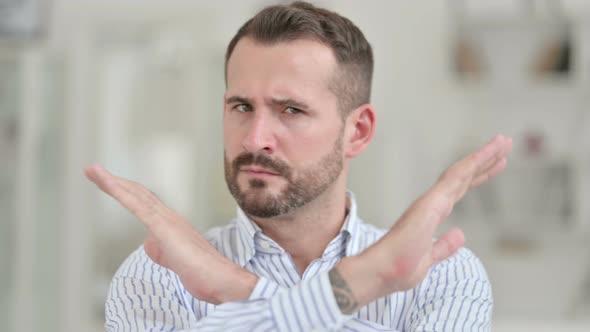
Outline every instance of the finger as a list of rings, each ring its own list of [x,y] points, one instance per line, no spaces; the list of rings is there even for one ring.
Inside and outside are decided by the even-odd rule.
[[[146,226],[150,227],[161,220],[162,205],[153,194],[142,186],[138,184],[123,178],[114,176],[100,165],[94,165],[86,168],[86,173],[89,179],[97,185],[102,191],[111,196],[142,221]]]
[[[114,178],[111,174],[107,172],[105,174],[103,167],[97,164],[95,164],[85,168],[85,173],[86,177],[96,185],[104,192],[108,194],[108,192],[111,188],[113,184]]]
[[[492,177],[489,177],[490,172],[498,167],[498,164],[506,157],[501,157],[498,155],[489,160],[484,166],[474,174],[468,187],[471,188],[475,187],[474,182],[478,180],[478,185],[486,181]],[[482,182],[481,179],[486,179]]]
[[[144,204],[157,205],[164,205],[163,203],[156,195],[141,184],[118,176],[114,176],[118,184],[130,194],[136,196],[140,200],[144,202]]]
[[[501,135],[499,135],[497,139],[499,145],[494,154],[486,161],[484,161],[479,167],[477,171],[483,173],[494,167],[497,162],[502,159],[509,153],[510,139]],[[494,140],[493,140],[488,144],[494,144]]]
[[[118,185],[127,192],[129,196],[136,200],[129,203],[122,201],[119,202],[123,205],[146,225],[150,231],[159,236],[167,236],[163,233],[167,232],[167,224],[174,223],[182,227],[187,231],[193,231],[192,226],[179,214],[168,207],[151,191],[141,184],[137,182],[120,177],[114,176]]]
[[[481,148],[476,151],[466,158],[466,162],[472,163],[474,168],[480,169],[485,167],[489,162],[495,158],[504,151],[505,147],[506,138],[502,135],[497,135],[493,138]]]
[[[86,176],[102,190],[106,193],[110,195],[109,191],[111,191],[113,185],[119,185],[131,194],[135,195],[149,201],[160,201],[155,194],[142,185],[138,183],[112,174],[102,166],[96,164],[90,166],[85,169]]]
[[[144,242],[144,250],[150,259],[160,265],[161,265],[165,262],[162,262],[161,256],[162,252],[157,239],[150,233],[149,232],[148,236]]]
[[[495,169],[498,162],[502,160],[511,149],[511,139],[505,137],[501,135],[497,135],[482,148],[456,163],[447,170],[441,177],[435,186],[439,187],[438,190],[447,194],[455,202],[461,199],[466,192],[471,186],[472,181],[482,174],[486,174],[491,169]]]
[[[488,171],[490,169],[494,167],[494,166],[498,161],[498,155],[495,155],[487,161],[482,165],[480,167],[477,171],[476,173],[484,173]]]
[[[127,192],[128,201],[120,200],[118,201],[143,222],[150,230],[154,231],[158,225],[162,225],[167,222],[175,220],[176,214],[165,205],[156,195],[141,184],[124,178],[115,176],[117,183],[123,190]]]
[[[480,174],[490,173],[491,170],[497,168],[499,163],[504,162],[503,160],[507,158],[508,154],[512,151],[512,139],[508,137],[503,137],[502,148],[498,150],[497,154],[495,155],[482,165],[478,171],[478,174],[473,178],[477,178]]]
[[[455,163],[443,173],[436,185],[439,186],[441,191],[457,199],[458,193],[463,192],[476,173],[482,168],[491,165],[496,155],[500,149],[499,145],[502,138],[501,136],[496,136],[483,147]]]
[[[448,258],[456,253],[464,244],[464,235],[463,231],[458,228],[453,228],[440,237],[433,245],[432,251],[432,255],[433,263],[437,263]]]
[[[493,178],[503,171],[506,167],[507,163],[507,160],[508,159],[504,158],[495,164],[493,168],[490,169],[485,173],[478,175],[472,182],[470,188],[474,188],[484,183]]]

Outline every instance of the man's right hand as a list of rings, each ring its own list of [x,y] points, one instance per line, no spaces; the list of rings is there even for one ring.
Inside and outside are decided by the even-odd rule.
[[[355,312],[359,308],[379,298],[395,292],[414,288],[425,278],[430,268],[435,264],[455,254],[464,245],[464,233],[456,228],[449,231],[436,240],[433,240],[436,231],[440,225],[450,214],[455,204],[471,189],[487,181],[500,173],[506,167],[507,157],[512,148],[512,139],[502,136],[497,136],[482,148],[459,161],[446,170],[433,186],[412,204],[384,237],[358,255],[344,258],[329,274],[335,296],[342,312],[348,314]]]
[[[196,231],[182,216],[168,207],[150,191],[141,184],[121,177],[115,176],[99,165],[94,165],[86,168],[85,175],[104,192],[112,197],[131,212],[146,226],[149,235],[144,244],[145,253],[156,263],[175,272],[183,283],[186,288],[194,297],[207,302],[217,304],[228,302],[246,300],[256,284],[258,277],[234,263],[219,252]]]

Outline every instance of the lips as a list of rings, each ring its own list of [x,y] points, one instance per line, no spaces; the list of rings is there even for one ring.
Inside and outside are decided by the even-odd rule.
[[[252,166],[247,166],[249,167],[245,167],[241,168],[241,171],[246,172],[251,174],[262,175],[280,175],[280,174],[274,171],[260,167]]]

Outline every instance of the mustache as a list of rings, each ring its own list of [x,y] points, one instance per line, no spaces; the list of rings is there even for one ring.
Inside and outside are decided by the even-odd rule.
[[[238,173],[241,167],[246,166],[255,165],[260,166],[273,171],[287,178],[290,178],[291,172],[290,168],[285,162],[278,160],[273,159],[268,156],[264,154],[255,154],[247,152],[241,154],[237,157],[236,157],[232,163],[232,167],[234,171],[234,175]]]

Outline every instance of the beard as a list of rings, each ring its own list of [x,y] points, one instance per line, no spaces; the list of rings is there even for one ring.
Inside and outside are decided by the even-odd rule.
[[[263,153],[255,154],[247,152],[240,155],[230,162],[224,153],[225,177],[229,190],[242,210],[249,215],[261,218],[268,218],[286,214],[314,200],[323,193],[337,180],[343,169],[342,142],[343,133],[342,131],[332,150],[311,166],[296,172],[286,163],[278,159],[274,159]],[[247,188],[240,188],[237,178],[241,168],[250,165],[257,165],[277,173],[287,181],[286,187],[278,193],[269,192],[267,181],[259,179],[249,179]]]

